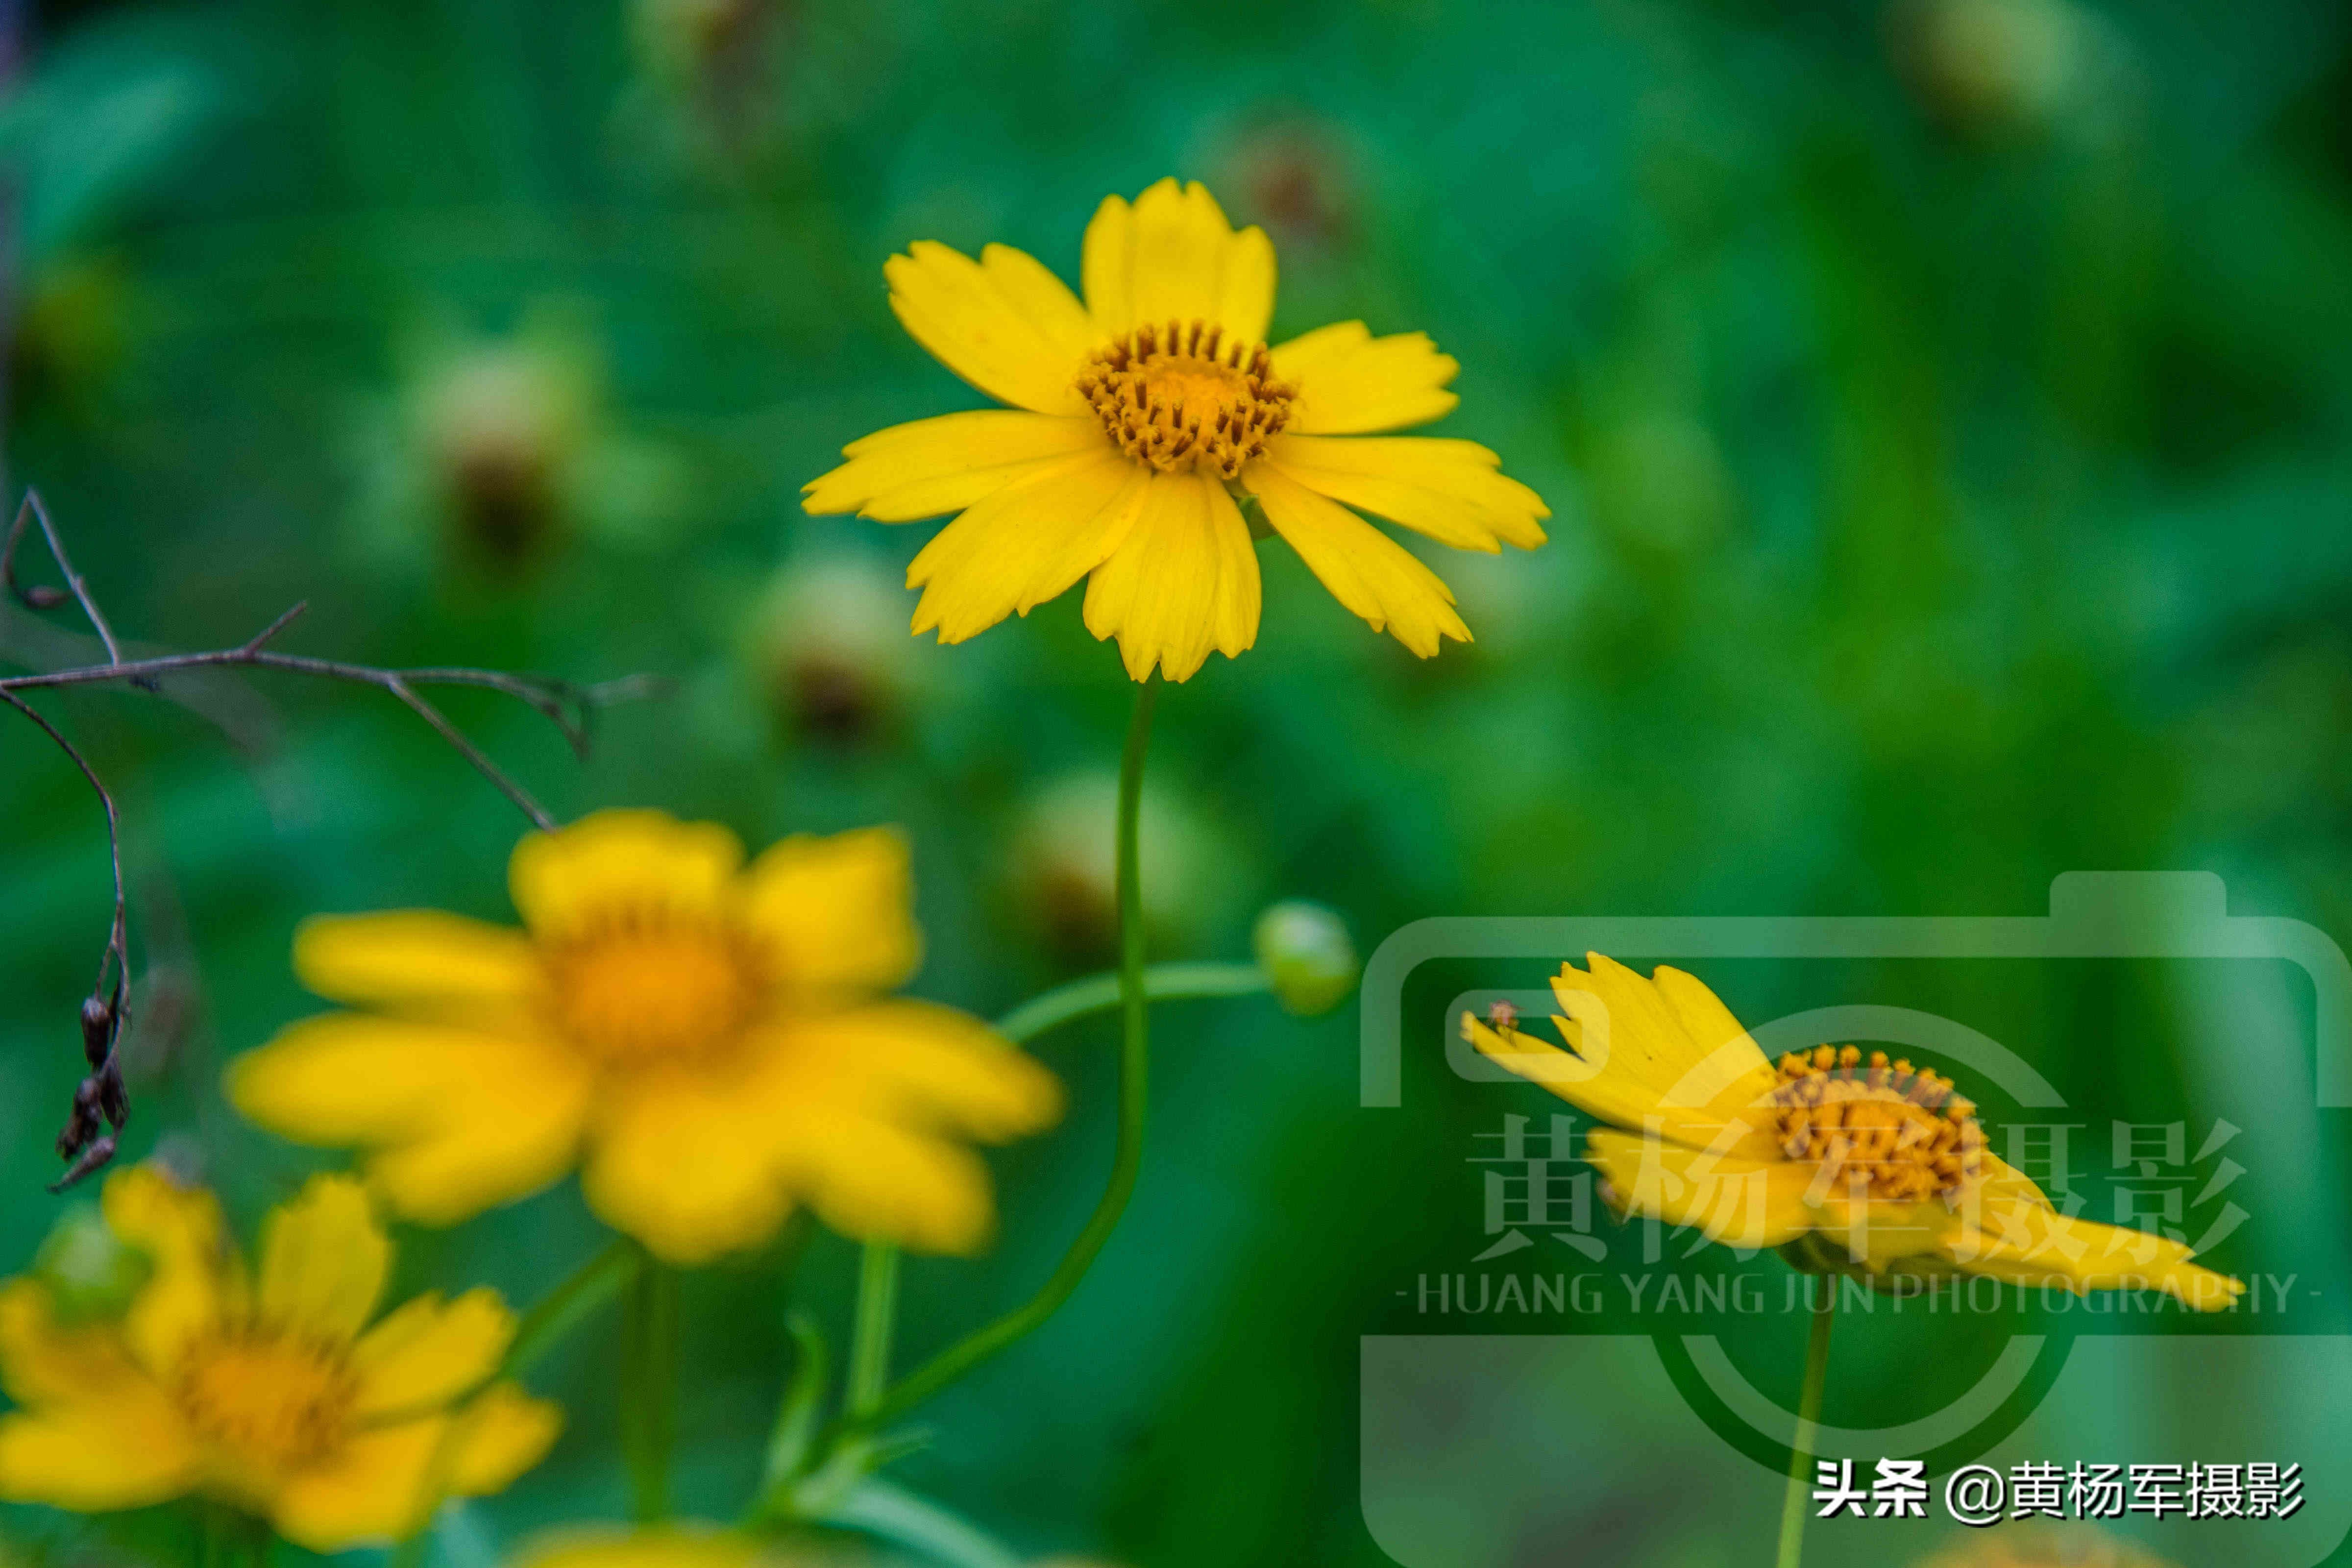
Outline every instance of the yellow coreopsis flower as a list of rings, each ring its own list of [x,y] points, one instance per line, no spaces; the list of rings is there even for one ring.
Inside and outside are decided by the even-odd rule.
[[[389,1542],[418,1529],[443,1496],[499,1492],[544,1455],[561,1423],[555,1407],[492,1379],[514,1331],[514,1319],[493,1291],[416,1298],[373,1324],[393,1252],[359,1182],[321,1175],[267,1220],[257,1269],[249,1275],[227,1246],[216,1201],[144,1165],[110,1177],[101,1198],[106,1225],[150,1262],[151,1274],[119,1321],[86,1322],[60,1317],[46,1286],[23,1277],[0,1289],[0,1383],[21,1408],[0,1420],[0,1497],[88,1512],[142,1507],[196,1493],[221,1499],[267,1520],[282,1537],[321,1552]]]
[[[802,1559],[783,1557],[747,1534],[709,1525],[675,1523],[635,1530],[609,1525],[593,1525],[555,1531],[528,1545],[512,1562],[512,1568],[752,1568],[763,1563],[782,1568]]]
[[[2156,1288],[2200,1310],[2228,1307],[2243,1284],[2190,1263],[2191,1248],[2163,1237],[2060,1215],[2031,1180],[1988,1152],[1973,1107],[1944,1078],[1880,1054],[1825,1046],[1769,1062],[1723,1003],[1693,975],[1661,965],[1649,980],[1596,952],[1586,972],[1566,964],[1551,984],[1565,1016],[1553,1020],[1570,1049],[1464,1015],[1464,1037],[1497,1062],[1612,1126],[1590,1133],[1587,1157],[1602,1176],[1612,1207],[1698,1228],[1712,1240],[1743,1249],[1801,1245],[1800,1262],[1885,1279],[1964,1273],[2071,1289]]]
[[[907,585],[923,588],[912,628],[959,643],[1089,578],[1083,619],[1097,638],[1118,637],[1129,674],[1188,679],[1213,648],[1233,658],[1254,644],[1260,615],[1260,570],[1236,496],[1254,497],[1269,523],[1346,607],[1426,658],[1445,637],[1469,640],[1450,591],[1423,563],[1349,508],[1360,508],[1458,549],[1538,546],[1549,510],[1534,491],[1499,473],[1496,454],[1465,440],[1380,436],[1439,418],[1458,402],[1446,387],[1459,366],[1421,333],[1373,337],[1360,321],[1335,323],[1269,348],[1276,261],[1262,229],[1234,230],[1207,189],[1167,179],[1129,202],[1108,197],[1087,229],[1081,259],[1085,303],[1025,252],[991,244],[975,261],[943,245],[920,241],[885,266],[894,310],[910,334],[950,370],[1012,409],[954,414],[891,427],[850,445],[845,464],[805,487],[810,513],[853,512],[891,523],[961,512],[911,563]]]
[[[906,842],[892,829],[785,839],[744,868],[741,844],[728,829],[644,811],[609,811],[520,842],[509,875],[523,931],[426,910],[312,920],[297,933],[294,963],[306,985],[325,998],[372,1009],[306,1020],[230,1065],[228,1092],[244,1114],[295,1142],[369,1148],[368,1177],[402,1215],[446,1225],[538,1191],[581,1164],[585,1195],[601,1217],[676,1263],[696,1263],[767,1240],[799,1203],[843,1232],[936,1252],[977,1249],[992,1226],[989,1175],[962,1139],[1002,1141],[1048,1126],[1061,1110],[1058,1082],[968,1015],[929,1003],[877,998],[911,975],[919,956]]]

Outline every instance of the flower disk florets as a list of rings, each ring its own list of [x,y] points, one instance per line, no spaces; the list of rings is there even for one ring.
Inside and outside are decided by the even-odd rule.
[[[1784,1157],[1821,1164],[1831,1191],[1896,1201],[1919,1201],[1935,1195],[1954,1200],[1982,1175],[1983,1134],[1970,1102],[1954,1094],[1951,1081],[1904,1060],[1890,1063],[1885,1052],[1872,1052],[1865,1061],[1858,1047],[1822,1046],[1810,1052],[1787,1054],[1779,1062],[1780,1081],[1769,1098]]]
[[[1201,469],[1234,480],[1248,462],[1265,454],[1267,441],[1288,424],[1297,387],[1276,377],[1266,345],[1226,337],[1223,327],[1197,320],[1146,324],[1087,357],[1075,384],[1099,417],[1106,434],[1129,456],[1171,474]]]

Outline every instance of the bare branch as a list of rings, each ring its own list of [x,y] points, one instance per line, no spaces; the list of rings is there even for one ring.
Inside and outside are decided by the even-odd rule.
[[[79,603],[114,665],[121,662],[121,650],[110,626],[88,591],[84,579],[75,569],[37,490],[28,489],[12,524],[5,548],[0,548],[0,582],[29,609],[51,608],[64,601],[57,590],[23,585],[15,573],[15,552],[29,520],[37,520],[52,557],[72,597]]]
[[[555,829],[557,819],[416,689],[425,686],[467,686],[496,691],[523,702],[555,724],[577,755],[586,756],[591,716],[607,705],[658,693],[665,684],[639,676],[585,688],[558,679],[457,667],[400,670],[276,652],[267,646],[306,611],[307,602],[298,603],[242,644],[232,647],[126,659],[112,630],[72,562],[37,495],[29,489],[0,550],[0,585],[29,610],[54,609],[70,599],[81,608],[105,651],[108,662],[0,678],[0,700],[38,726],[79,770],[99,796],[107,819],[113,884],[113,918],[92,993],[82,1006],[81,1027],[89,1073],[76,1089],[72,1112],[57,1146],[69,1167],[53,1191],[61,1191],[100,1169],[112,1158],[129,1110],[117,1049],[128,1015],[128,923],[119,815],[113,797],[86,757],[18,693],[117,682],[155,693],[163,677],[222,668],[273,670],[373,687],[395,698],[420,717],[541,830]],[[16,575],[15,553],[29,522],[37,521],[66,589],[25,584]]]
[[[91,1070],[77,1087],[70,1115],[56,1143],[59,1156],[70,1163],[68,1172],[49,1191],[59,1193],[102,1167],[115,1152],[117,1138],[130,1113],[116,1048],[127,1018],[127,909],[118,808],[111,795],[88,760],[44,716],[13,693],[0,690],[0,699],[40,728],[79,770],[99,798],[106,817],[113,885],[113,910],[109,936],[91,994],[81,1008],[81,1026],[86,1060]]]
[[[244,645],[244,651],[249,653],[256,652],[307,611],[309,602],[305,600],[296,603]]]

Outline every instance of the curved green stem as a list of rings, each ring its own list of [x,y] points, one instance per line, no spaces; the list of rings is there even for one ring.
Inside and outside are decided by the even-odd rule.
[[[1117,838],[1117,894],[1120,942],[1118,997],[1123,1015],[1116,1155],[1108,1185],[1086,1226],[1042,1289],[1028,1301],[946,1349],[877,1398],[867,1411],[848,1411],[836,1436],[849,1436],[880,1427],[1045,1322],[1073,1293],[1116,1228],[1135,1187],[1141,1162],[1148,1100],[1149,1056],[1145,944],[1139,881],[1139,824],[1141,787],[1154,703],[1160,683],[1156,673],[1139,686],[1123,756],[1118,792]],[[1076,1004],[1045,1016],[1030,1033],[1092,1009]],[[1013,1020],[1049,999],[1057,993],[1014,1012]]]
[[[1816,1276],[1813,1280],[1813,1301],[1807,1354],[1779,1540],[1777,1568],[1800,1568],[1802,1535],[1809,1506],[1813,1456],[1811,1450],[1816,1438],[1825,1384],[1831,1327],[1834,1318],[1838,1282],[1835,1276]]]
[[[1015,1043],[1024,1043],[1084,1017],[1114,1010],[1122,1004],[1122,975],[1117,971],[1085,977],[1029,999],[998,1019],[993,1026],[997,1033]],[[1142,978],[1148,1002],[1233,997],[1266,994],[1271,984],[1263,968],[1255,963],[1165,963],[1146,968]]]
[[[636,1247],[625,1237],[616,1237],[523,1313],[497,1375],[507,1378],[519,1375],[535,1364],[591,1313],[614,1297],[632,1279],[637,1265]]]

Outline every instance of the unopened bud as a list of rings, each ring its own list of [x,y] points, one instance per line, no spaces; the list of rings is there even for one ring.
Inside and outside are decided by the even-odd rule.
[[[47,1288],[55,1315],[63,1321],[84,1323],[121,1318],[149,1278],[153,1266],[145,1253],[120,1240],[105,1223],[95,1204],[77,1203],[64,1210],[37,1250],[32,1267],[33,1276]]]
[[[1293,1015],[1310,1016],[1331,1011],[1354,990],[1362,967],[1346,924],[1337,913],[1318,904],[1291,900],[1269,907],[1259,917],[1253,933],[1253,948],[1279,1003]]]

